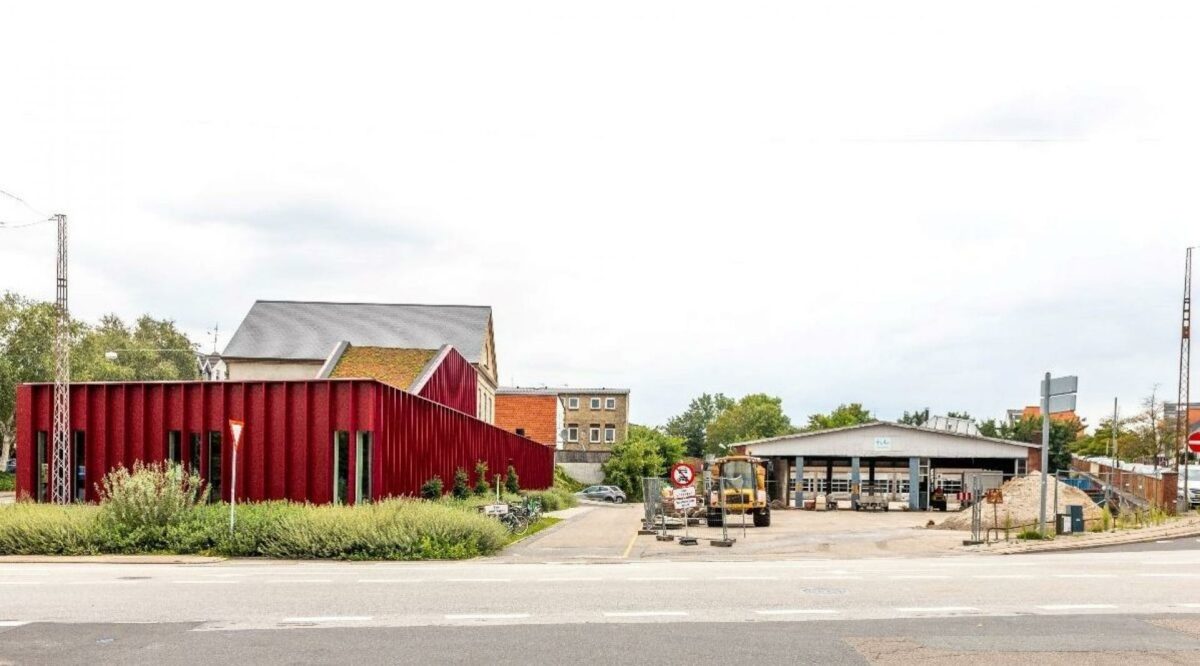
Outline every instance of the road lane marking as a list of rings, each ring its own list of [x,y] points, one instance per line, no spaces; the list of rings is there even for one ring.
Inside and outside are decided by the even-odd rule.
[[[975,575],[971,578],[978,579],[1031,579],[1035,577],[1025,574],[994,574],[992,575]]]
[[[839,611],[827,609],[770,609],[766,610],[759,610],[755,611],[756,614],[765,615],[787,615],[810,614],[837,614]]]
[[[1116,578],[1116,574],[1056,574],[1053,576],[1057,578],[1074,579],[1101,579]]]
[[[1042,610],[1049,610],[1053,611],[1062,610],[1090,610],[1113,609],[1117,608],[1117,605],[1107,604],[1057,604],[1053,605],[1041,605],[1036,607]]]
[[[643,617],[676,617],[687,616],[688,612],[678,611],[626,611],[622,612],[603,612],[604,617],[624,618]]]
[[[632,536],[625,549],[621,556],[621,559],[626,559],[631,551],[635,543],[638,536],[639,536],[636,531]]]
[[[979,612],[979,608],[960,606],[946,606],[942,607],[902,607],[894,609],[899,612],[914,613],[947,613],[970,612]]]
[[[719,576],[714,578],[715,580],[724,581],[778,581],[779,577],[761,576]]]
[[[629,577],[628,581],[647,582],[679,581],[687,581],[691,579],[684,577]]]
[[[598,577],[558,577],[556,578],[552,577],[550,578],[539,578],[537,582],[596,582],[604,580]]]
[[[948,579],[952,577],[946,575],[896,575],[888,577],[892,580],[927,580]]]
[[[11,621],[5,620],[0,622],[0,627],[17,627],[24,626],[30,623],[26,621]]]
[[[1178,607],[1189,608],[1200,608],[1200,603],[1182,603],[1179,604],[1174,605]]]
[[[418,583],[425,582],[425,579],[359,579],[357,582],[361,584],[395,584]]]
[[[313,617],[305,617],[283,618],[282,623],[320,623],[343,622],[363,622],[372,620],[374,616],[315,616]]]
[[[177,580],[171,581],[175,584],[236,584],[240,582],[236,580]]]
[[[124,585],[137,583],[143,581],[135,580],[84,580],[80,581],[70,581],[65,584],[69,585]]]
[[[333,583],[332,579],[269,579],[264,582],[270,584],[324,584]]]
[[[1139,573],[1138,576],[1143,577],[1177,578],[1191,578],[1200,577],[1200,573],[1185,573],[1165,572],[1163,573]]]
[[[41,585],[45,581],[0,581],[0,585]]]
[[[498,583],[511,582],[511,579],[505,578],[450,578],[445,580],[448,582],[475,583],[497,582]]]
[[[520,613],[512,614],[448,614],[443,617],[448,620],[479,620],[502,619],[522,619],[530,617],[530,614]]]
[[[794,578],[797,580],[862,580],[862,576],[853,576],[835,575],[833,576],[802,576]]]

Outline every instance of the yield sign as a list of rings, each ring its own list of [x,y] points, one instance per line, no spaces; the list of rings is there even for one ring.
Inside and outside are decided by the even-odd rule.
[[[237,450],[240,439],[244,426],[244,422],[242,421],[230,419],[229,423],[233,441],[233,451]]]

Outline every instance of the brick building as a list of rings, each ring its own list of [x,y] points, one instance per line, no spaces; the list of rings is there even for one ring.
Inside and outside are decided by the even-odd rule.
[[[611,452],[613,446],[626,438],[628,430],[629,389],[611,388],[499,387],[496,397],[496,426],[558,448],[560,462],[603,462]]]

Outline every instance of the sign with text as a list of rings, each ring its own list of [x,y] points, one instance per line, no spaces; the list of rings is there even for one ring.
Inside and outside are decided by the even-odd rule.
[[[1003,503],[1003,493],[1001,489],[997,488],[986,490],[986,502],[990,504],[998,504]]]
[[[695,497],[696,494],[694,486],[687,486],[673,489],[672,493],[675,500],[685,499],[691,497]]]
[[[695,508],[698,504],[698,500],[693,495],[693,497],[674,500],[674,505],[677,510],[681,510]]]
[[[1065,376],[1063,377],[1052,377],[1049,382],[1048,391],[1044,378],[1041,382],[1041,394],[1052,396],[1063,395],[1077,393],[1078,389],[1078,376]]]
[[[874,451],[892,451],[892,441],[890,437],[874,437]]]

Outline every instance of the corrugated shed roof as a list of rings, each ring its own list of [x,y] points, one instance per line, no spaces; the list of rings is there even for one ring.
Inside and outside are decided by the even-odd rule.
[[[354,347],[371,347],[436,350],[445,344],[451,345],[471,363],[479,363],[491,318],[491,307],[485,306],[354,303],[280,301],[256,301],[223,352],[223,357],[300,360],[324,360],[339,341],[346,340]]]
[[[331,375],[335,378],[371,378],[405,391],[409,390],[415,380],[438,351],[430,349],[397,349],[391,348],[350,346],[343,353]]]

